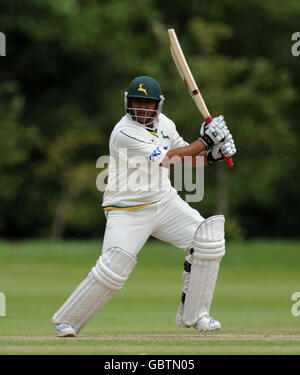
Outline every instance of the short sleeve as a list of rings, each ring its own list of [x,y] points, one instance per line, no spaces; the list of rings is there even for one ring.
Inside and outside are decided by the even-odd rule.
[[[187,146],[189,143],[185,141],[184,140],[179,134],[177,131],[176,126],[174,122],[170,120],[172,129],[172,134],[171,147],[169,148],[174,149]]]
[[[130,158],[137,157],[144,157],[148,161],[156,164],[160,164],[164,158],[168,150],[161,147],[154,143],[144,140],[139,133],[137,133],[130,129],[124,129],[119,131],[116,135],[113,143],[115,150],[121,159],[130,161]]]

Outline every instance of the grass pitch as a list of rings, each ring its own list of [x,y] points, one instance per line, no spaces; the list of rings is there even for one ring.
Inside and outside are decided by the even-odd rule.
[[[167,244],[154,241],[147,244],[138,256],[138,263],[124,287],[82,331],[77,338],[56,338],[51,317],[94,265],[101,252],[101,244],[95,241],[79,242],[55,242],[29,241],[17,243],[0,242],[0,291],[6,295],[6,316],[0,316],[0,354],[105,354],[109,355],[124,354],[182,354],[300,354],[300,317],[292,316],[291,309],[294,302],[290,299],[294,292],[300,292],[300,241],[256,241],[227,243],[227,253],[222,261],[211,311],[211,315],[222,322],[222,330],[209,334],[198,333],[193,329],[181,329],[175,325],[174,320],[182,289],[181,276],[185,253]]]

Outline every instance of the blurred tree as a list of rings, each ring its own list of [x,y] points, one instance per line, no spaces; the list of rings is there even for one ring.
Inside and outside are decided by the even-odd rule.
[[[236,139],[238,153],[231,171],[223,165],[205,169],[205,194],[203,202],[192,204],[206,217],[218,212],[226,212],[227,232],[232,236],[298,236],[297,220],[300,183],[296,177],[299,168],[298,149],[300,133],[298,122],[300,115],[298,106],[300,81],[299,60],[291,55],[291,36],[297,29],[300,12],[300,4],[297,0],[275,1],[244,0],[204,1],[190,0],[188,4],[178,0],[170,2],[154,0],[132,2],[128,0],[99,1],[95,0],[26,0],[1,0],[0,26],[7,38],[7,56],[1,59],[0,100],[1,131],[0,136],[0,207],[1,211],[0,232],[2,236],[13,237],[43,236],[62,237],[98,237],[103,231],[105,219],[101,211],[101,194],[96,187],[97,170],[95,164],[99,156],[108,154],[108,140],[112,128],[124,113],[123,96],[131,79],[140,74],[152,75],[160,81],[166,99],[164,112],[176,122],[179,131],[189,143],[197,138],[202,119],[179,78],[170,56],[167,30],[170,26],[175,28],[188,61],[210,110],[213,115],[223,113]]]
[[[19,85],[20,97],[25,97],[25,103],[19,119],[26,131],[26,137],[18,152],[28,156],[19,161],[18,178],[21,183],[11,195],[12,205],[17,205],[22,215],[3,209],[2,235],[14,237],[38,235],[60,237],[65,235],[78,236],[98,236],[103,228],[105,219],[101,209],[101,193],[96,190],[96,178],[99,171],[95,167],[97,158],[108,153],[108,140],[110,132],[124,112],[124,92],[135,75],[151,70],[157,42],[151,20],[159,17],[152,1],[145,1],[130,8],[129,3],[117,0],[100,2],[95,0],[80,1],[76,0],[48,0],[42,1],[28,0],[24,9],[24,2],[19,0],[4,0],[1,5],[0,23],[9,40],[7,57],[2,72],[2,82],[8,82],[14,79]],[[160,75],[159,69],[152,74]],[[24,134],[18,133],[19,140]],[[155,69],[160,67],[158,61]]]
[[[227,211],[227,231],[229,235],[247,234],[251,236],[298,235],[298,231],[291,219],[281,217],[287,204],[282,202],[282,195],[294,195],[299,181],[293,177],[298,167],[297,148],[299,144],[299,129],[295,129],[296,120],[299,116],[299,108],[295,105],[299,97],[299,85],[295,85],[295,79],[299,75],[290,51],[291,25],[297,26],[296,18],[300,13],[300,5],[292,0],[285,3],[252,1],[239,2],[232,0],[228,0],[221,3],[215,1],[189,2],[189,8],[176,1],[170,10],[166,4],[162,4],[163,20],[168,26],[176,28],[190,66],[208,105],[213,114],[223,113],[233,132],[238,151],[234,168],[230,170],[224,165],[219,165],[217,174],[212,168],[206,170],[205,200],[196,206],[204,213],[221,212]],[[197,123],[196,112],[183,112],[181,108],[192,108],[192,104],[180,105],[174,117],[182,124],[186,123],[194,137],[198,133],[198,125],[190,126]],[[217,207],[212,207],[213,197],[217,200]],[[294,205],[294,218],[299,205]],[[291,180],[289,186],[285,185],[287,180]],[[293,197],[300,203],[298,195]],[[213,195],[211,189],[216,190]]]
[[[17,82],[13,81],[8,81],[0,85],[0,116],[1,120],[0,133],[0,148],[1,152],[0,163],[0,210],[1,214],[0,219],[0,232],[6,230],[6,218],[11,217],[17,214],[13,204],[16,195],[21,191],[20,187],[21,179],[17,172],[19,166],[28,161],[28,156],[22,145],[22,135],[23,131],[20,119],[24,105],[24,99],[19,92]]]

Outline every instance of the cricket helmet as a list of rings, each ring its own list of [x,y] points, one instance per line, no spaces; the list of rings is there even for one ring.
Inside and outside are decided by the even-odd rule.
[[[152,125],[153,123],[158,117],[162,110],[164,99],[163,95],[161,93],[161,89],[158,81],[151,77],[147,76],[138,76],[132,80],[130,84],[127,92],[125,92],[125,109],[126,113],[130,118],[132,120],[147,127],[147,125]],[[135,109],[131,107],[131,98],[139,98],[156,100],[157,104],[156,109],[151,117],[145,115],[143,123],[138,122],[133,114],[133,109]]]

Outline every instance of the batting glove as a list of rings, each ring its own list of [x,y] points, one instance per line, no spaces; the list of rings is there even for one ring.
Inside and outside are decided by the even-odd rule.
[[[218,117],[213,119],[209,124],[203,123],[201,127],[199,139],[205,144],[206,148],[207,149],[216,144],[217,144],[223,140],[229,133],[229,131],[224,120],[224,118],[222,115]]]
[[[226,157],[232,157],[236,152],[237,151],[235,145],[233,138],[231,134],[229,134],[225,139],[222,146],[221,147],[221,154],[225,156]]]
[[[224,160],[222,156],[229,157],[233,156],[236,152],[236,148],[231,134],[229,134],[229,135],[225,137],[224,141],[220,142],[217,144],[213,146],[212,150],[208,151],[207,156],[207,161],[209,165],[213,164],[216,162]]]

